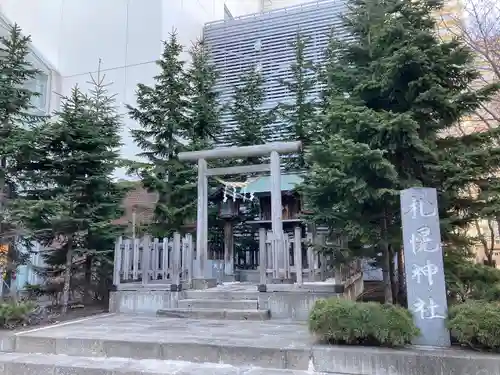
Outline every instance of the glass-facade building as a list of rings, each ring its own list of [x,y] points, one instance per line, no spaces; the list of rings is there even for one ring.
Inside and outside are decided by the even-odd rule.
[[[292,100],[292,96],[281,84],[278,80],[289,78],[291,74],[290,66],[295,60],[294,50],[291,45],[299,31],[307,39],[308,43],[305,54],[307,59],[318,62],[322,59],[332,29],[341,28],[339,15],[345,11],[345,6],[342,1],[330,0],[322,0],[256,14],[233,18],[228,17],[224,20],[208,23],[204,26],[204,38],[211,51],[213,62],[219,74],[217,85],[222,104],[228,103],[231,99],[235,85],[239,83],[239,77],[250,69],[258,69],[262,73],[265,84],[265,102],[262,108],[269,109],[273,108],[280,102],[286,102]],[[235,125],[226,113],[223,118],[227,130],[225,134],[235,129]],[[276,140],[283,137],[280,124],[276,123],[272,132]],[[219,141],[221,146],[227,143],[225,137]]]
[[[35,69],[39,70],[39,74],[33,79],[27,82],[26,83],[26,88],[30,89],[30,90],[39,94],[37,97],[33,97],[32,102],[36,114],[43,115],[48,114],[51,109],[50,103],[51,97],[51,92],[53,88],[52,83],[53,69],[42,59],[34,49],[31,49],[27,58]],[[0,37],[6,37],[9,33],[11,25],[0,13]]]

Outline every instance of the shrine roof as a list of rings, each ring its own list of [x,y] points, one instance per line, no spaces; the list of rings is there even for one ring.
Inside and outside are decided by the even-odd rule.
[[[271,176],[260,176],[255,180],[249,183],[247,187],[247,192],[253,192],[257,194],[268,193],[271,191]],[[291,191],[295,189],[303,180],[302,175],[298,174],[281,174],[280,183],[281,181],[281,191]]]

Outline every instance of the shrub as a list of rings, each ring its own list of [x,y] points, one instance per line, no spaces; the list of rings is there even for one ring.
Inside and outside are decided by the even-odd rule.
[[[30,314],[35,310],[36,306],[35,304],[29,301],[25,302],[15,302],[6,302],[0,303],[0,326],[3,328],[12,328],[17,326],[27,324]]]
[[[335,344],[362,345],[374,345],[391,347],[404,345],[410,343],[413,338],[419,335],[419,331],[414,323],[410,312],[404,308],[392,305],[384,305],[374,302],[359,302],[343,299],[332,298],[317,301],[309,316],[309,329],[320,341]]]
[[[32,284],[26,283],[25,286],[25,291],[27,292],[29,300],[30,299],[34,299],[38,298],[42,296],[46,293],[45,289],[42,285],[38,284]]]
[[[488,301],[499,301],[500,299],[500,283],[495,283],[497,284],[489,285],[486,289],[483,294],[482,296],[483,298],[481,299]]]
[[[487,300],[491,301],[498,300],[500,296],[500,270],[492,267],[474,263],[468,259],[452,254],[447,253],[444,259],[445,263],[445,269],[446,283],[449,299],[449,304],[461,303],[470,300]]]
[[[500,351],[500,304],[496,302],[476,301],[469,301],[462,304],[452,306],[449,310],[447,325],[450,330],[452,336],[458,343],[474,348],[495,351]]]

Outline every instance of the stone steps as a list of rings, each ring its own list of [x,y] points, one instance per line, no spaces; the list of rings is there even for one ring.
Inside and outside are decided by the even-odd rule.
[[[262,347],[252,342],[244,343],[232,342],[228,339],[222,340],[216,337],[210,343],[201,341],[194,337],[187,337],[182,341],[174,341],[168,338],[168,331],[166,331],[165,341],[155,340],[146,340],[138,335],[125,339],[110,338],[103,337],[81,338],[70,334],[58,337],[42,336],[42,332],[30,334],[23,334],[16,337],[12,350],[17,355],[37,353],[43,356],[57,355],[63,358],[83,357],[100,358],[124,358],[136,360],[183,361],[198,363],[228,364],[233,366],[278,369],[308,370],[310,366],[312,353],[310,348],[306,347],[296,348],[288,348],[280,346],[270,346]],[[217,324],[218,322],[206,321],[211,324]],[[34,373],[33,375],[44,375],[44,373]],[[24,375],[23,372],[15,375]]]
[[[417,348],[392,349],[349,346],[334,346],[318,345],[308,333],[306,325],[288,321],[236,321],[194,320],[108,314],[17,332],[2,332],[0,338],[0,375],[163,375],[167,374],[186,375],[326,375],[379,375],[396,374],[400,375],[419,374],[500,374],[500,359],[494,355],[453,349]]]
[[[230,291],[220,290],[215,288],[206,290],[187,290],[184,292],[187,300],[188,299],[225,300],[225,301],[232,300],[258,300],[259,293],[255,285],[255,291]]]
[[[59,355],[52,355],[31,353],[27,354],[17,353],[0,353],[0,373],[4,375],[68,375],[72,374],[79,375],[135,375],[139,374],[148,375],[255,375],[307,375],[311,372],[297,370],[235,367],[231,365],[211,363],[196,363],[180,361],[146,359],[138,360],[116,357],[90,357]]]
[[[162,309],[157,311],[157,316],[171,318],[201,319],[220,320],[251,320],[258,321],[270,319],[270,313],[268,310],[246,309],[236,309],[214,308],[171,308],[169,309]]]
[[[224,308],[222,309],[241,310],[258,310],[258,300],[252,300],[246,299],[240,300],[232,299],[228,300],[224,299],[204,299],[189,299],[179,300],[178,307],[182,309],[196,309],[200,308],[207,309],[217,309]]]

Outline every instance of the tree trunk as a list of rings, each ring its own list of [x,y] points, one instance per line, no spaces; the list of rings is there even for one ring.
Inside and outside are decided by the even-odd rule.
[[[479,220],[475,219],[477,220],[474,220],[474,224],[479,238],[479,240],[483,248],[484,255],[486,259],[483,258],[483,263],[484,263],[489,266],[491,266],[491,262],[493,253],[493,248],[490,248],[486,239],[485,233],[482,230],[482,229],[479,224]],[[491,230],[491,223],[492,222],[488,221],[490,228]],[[494,238],[492,238],[493,240],[492,244],[494,245]],[[494,235],[493,231],[491,234]]]
[[[85,261],[85,293],[84,291],[85,304],[91,304],[94,298],[92,284],[92,272],[93,258],[91,255],[87,255]]]
[[[9,269],[9,265],[8,248],[4,248],[9,245],[4,232],[5,229],[3,224],[5,214],[6,196],[6,183],[5,178],[7,162],[5,156],[0,159],[0,246],[1,248],[0,257],[2,257],[3,265],[0,269],[1,281],[3,283],[3,273]],[[12,285],[9,292],[11,292]],[[3,291],[3,284],[2,288]]]
[[[391,253],[388,239],[387,216],[386,212],[384,212],[384,216],[382,219],[381,233],[383,241],[383,268],[382,266],[383,274],[384,292],[385,304],[393,304],[394,302],[393,298],[392,281],[393,278],[391,274],[391,262],[392,264]]]
[[[398,281],[395,268],[394,257],[394,252],[391,246],[389,246],[389,260],[390,258],[389,266],[391,285],[392,294],[393,298],[393,303],[399,303],[398,296]]]
[[[488,228],[490,233],[489,234],[489,250],[487,254],[488,262],[491,267],[496,267],[496,265],[494,259],[495,242],[496,236],[493,224],[493,220],[489,219],[488,220]]]
[[[404,306],[408,305],[407,304],[406,291],[406,280],[404,266],[404,250],[401,248],[398,252],[397,256],[398,268],[398,303]]]
[[[391,266],[390,265],[391,261],[390,256],[390,252],[388,246],[384,246],[383,253],[383,274],[384,292],[385,304],[393,304],[393,295],[390,270]]]
[[[66,268],[64,274],[63,294],[62,299],[62,305],[61,314],[64,315],[67,313],[69,301],[72,269],[73,251],[72,244],[72,240],[68,240],[68,247],[66,259]]]

